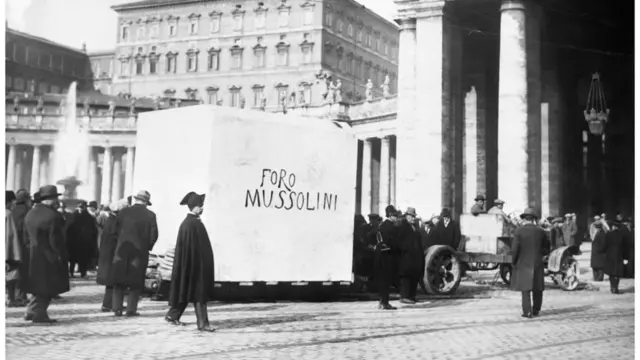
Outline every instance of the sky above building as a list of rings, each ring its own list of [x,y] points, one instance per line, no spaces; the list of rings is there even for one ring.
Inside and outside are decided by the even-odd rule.
[[[81,48],[84,42],[89,51],[107,50],[115,46],[116,40],[117,16],[110,6],[130,2],[134,0],[6,0],[6,17],[10,28],[19,30],[76,48]],[[394,0],[356,0],[391,21],[395,11]]]

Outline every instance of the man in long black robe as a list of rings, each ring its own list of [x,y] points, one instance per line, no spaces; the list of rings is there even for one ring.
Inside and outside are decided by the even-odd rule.
[[[205,195],[199,195],[190,191],[179,205],[188,205],[190,212],[180,226],[177,238],[171,281],[171,287],[169,297],[169,304],[171,308],[166,315],[165,320],[173,325],[181,325],[180,319],[189,302],[194,304],[197,321],[198,330],[209,332],[216,331],[209,323],[207,309],[207,302],[213,300],[214,284],[214,261],[212,247],[206,230],[199,217],[202,213]]]
[[[78,270],[83,278],[85,277],[91,260],[97,256],[97,242],[98,230],[96,221],[87,210],[87,206],[86,202],[80,202],[75,213],[70,213],[67,217],[66,225],[67,249],[69,256],[69,271],[70,277],[74,276],[76,264],[78,265]]]

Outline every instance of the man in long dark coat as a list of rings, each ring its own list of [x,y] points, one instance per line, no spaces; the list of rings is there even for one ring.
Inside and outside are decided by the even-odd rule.
[[[451,219],[451,214],[449,208],[443,208],[440,215],[440,219],[435,228],[435,237],[436,245],[447,245],[451,247],[455,250],[457,250],[460,244],[461,238],[461,232],[459,224],[455,220]]]
[[[534,213],[533,209],[527,208],[520,216],[523,221],[523,225],[516,229],[512,244],[511,254],[513,267],[511,281],[511,286],[512,290],[521,292],[522,296],[522,317],[530,318],[538,315],[541,310],[544,286],[544,268],[543,257],[548,251],[549,246],[545,232],[534,223],[537,217]],[[530,300],[533,294],[533,308]]]
[[[405,213],[405,217],[399,229],[398,239],[400,251],[399,273],[401,281],[401,303],[408,304],[412,304],[416,303],[417,287],[424,270],[424,255],[422,247],[422,238],[416,223],[416,210],[410,206]]]
[[[592,269],[593,275],[593,280],[598,282],[603,281],[604,277],[604,271],[607,262],[605,248],[606,250],[606,234],[602,228],[601,219],[593,223],[595,231],[593,235],[591,254],[590,264]]]
[[[60,213],[55,210],[58,205],[59,194],[55,185],[47,185],[39,189],[41,201],[30,210],[25,219],[25,225],[26,237],[29,243],[30,254],[28,264],[28,269],[23,284],[25,292],[33,295],[26,309],[25,320],[30,320],[36,323],[51,323],[56,321],[48,317],[47,310],[51,299],[59,294],[70,291],[64,233],[64,222]]]
[[[199,195],[194,192],[191,192],[185,196],[179,205],[187,205],[190,211],[180,226],[178,233],[171,279],[171,285],[169,299],[170,309],[166,315],[165,320],[173,325],[181,325],[180,319],[186,308],[188,303],[194,303],[198,330],[212,333],[216,329],[211,327],[208,319],[207,302],[213,300],[214,290],[214,257],[209,237],[205,227],[200,219],[203,209],[205,195]]]
[[[67,248],[69,256],[69,271],[70,277],[74,276],[75,269],[77,263],[81,278],[85,277],[90,263],[98,254],[97,243],[98,229],[96,220],[87,210],[87,203],[83,201],[78,204],[75,212],[68,214],[66,224]]]
[[[393,280],[393,257],[398,251],[397,245],[398,229],[396,224],[397,220],[397,210],[391,204],[385,208],[386,219],[379,225],[379,236],[377,236],[377,243],[375,246],[375,275],[379,297],[379,309],[386,310],[396,310],[396,307],[391,306],[389,303],[390,287]]]
[[[5,202],[6,206],[5,211],[5,267],[7,300],[6,307],[15,307],[24,306],[16,299],[18,283],[21,275],[20,267],[24,260],[22,249],[23,247],[21,242],[19,236],[12,213],[16,196],[13,191],[6,191],[5,196]]]
[[[122,316],[125,289],[129,288],[126,316],[139,316],[137,309],[140,293],[144,287],[145,277],[149,259],[149,254],[158,239],[158,228],[155,214],[146,207],[151,205],[150,194],[146,191],[140,191],[135,197],[134,205],[122,210],[116,218],[116,222],[111,231],[118,239],[112,266],[112,276],[114,287],[114,293],[113,304],[115,316]]]
[[[628,258],[627,250],[628,248],[628,241],[626,237],[626,233],[621,228],[625,226],[615,220],[609,223],[611,230],[606,235],[606,240],[603,249],[606,255],[606,260],[605,273],[609,276],[610,288],[611,293],[615,294],[619,294],[619,285],[620,277],[623,277],[625,271],[624,264],[624,260]]]
[[[113,229],[116,223],[116,217],[120,211],[128,206],[126,199],[123,199],[110,205],[110,209],[114,212],[108,217],[104,223],[104,228],[101,232],[101,237],[98,262],[97,283],[101,285],[105,285],[105,289],[101,311],[106,312],[116,311],[113,307],[113,280],[111,277],[111,269],[118,240],[116,234]]]
[[[20,189],[16,194],[16,203],[12,211],[12,215],[16,226],[18,238],[20,242],[21,246],[22,259],[27,260],[29,255],[29,250],[24,231],[24,221],[27,213],[32,207],[30,195],[26,189]],[[20,303],[26,304],[28,295],[21,290],[21,281],[19,278],[15,284],[16,300]],[[19,268],[19,272],[23,273],[27,271],[27,261],[22,261]]]

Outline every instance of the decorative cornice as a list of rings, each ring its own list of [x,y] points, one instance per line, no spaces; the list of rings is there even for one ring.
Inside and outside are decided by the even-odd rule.
[[[256,50],[265,50],[266,48],[266,46],[262,44],[257,44],[254,46],[253,47],[254,52]]]
[[[208,48],[207,52],[211,54],[212,53],[220,53],[222,49],[214,47],[213,46],[209,48]]]
[[[235,9],[230,13],[234,16],[239,15],[243,16],[244,15],[246,11],[245,10],[241,10],[241,8],[237,8]]]
[[[195,20],[193,19],[197,20],[200,19],[201,15],[202,14],[195,13],[191,13],[187,18],[190,20]]]
[[[259,3],[257,8],[254,9],[254,12],[258,13],[267,12],[268,10],[268,8],[265,8],[263,3]]]
[[[124,20],[120,21],[120,25],[124,26],[128,25],[132,25],[133,23],[133,21],[129,19],[128,20]]]
[[[288,89],[289,85],[287,84],[285,84],[281,82],[280,82],[275,85],[273,86],[276,88],[280,88],[287,87]]]
[[[291,7],[291,6],[283,2],[276,8],[278,11],[282,11],[287,10],[285,11],[290,11]]]
[[[229,90],[232,91],[239,91],[243,88],[240,86],[240,87],[235,85],[233,85],[229,87]]]
[[[283,41],[280,41],[280,42],[276,44],[276,48],[280,50],[281,49],[288,49],[290,46],[291,45]]]
[[[244,48],[238,45],[234,45],[228,49],[233,53],[234,51],[235,53],[239,52],[243,52]]]
[[[180,16],[168,15],[166,19],[168,21],[178,21],[180,18]]]
[[[204,89],[208,92],[215,92],[219,91],[219,87],[215,86],[209,86]]]
[[[251,87],[253,90],[260,89],[264,89],[265,87],[265,85],[259,84],[255,84]]]
[[[211,11],[213,12],[208,13],[208,16],[213,18],[214,17],[218,17],[222,16],[223,13],[216,10]]]
[[[315,7],[316,5],[314,1],[307,1],[300,5],[303,8]]]
[[[311,41],[308,41],[306,38],[301,44],[300,42],[300,46],[303,47],[313,47],[315,43]]]

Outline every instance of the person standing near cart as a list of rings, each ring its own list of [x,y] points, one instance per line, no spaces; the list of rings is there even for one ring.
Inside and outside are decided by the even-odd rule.
[[[194,303],[198,330],[205,332],[213,332],[217,329],[210,326],[208,318],[207,303],[213,300],[214,290],[214,257],[209,237],[206,229],[200,218],[203,210],[205,195],[199,195],[194,192],[190,192],[183,199],[179,205],[188,205],[189,212],[179,228],[176,245],[171,280],[171,285],[169,297],[169,303],[171,307],[165,317],[166,322],[175,325],[182,325],[180,319],[189,303]]]
[[[512,244],[511,254],[513,267],[511,281],[511,289],[522,293],[522,317],[531,318],[538,315],[541,309],[542,305],[544,286],[544,267],[543,258],[544,254],[548,252],[548,246],[546,234],[542,229],[535,224],[537,217],[532,208],[527,208],[520,216],[524,225],[516,229]],[[533,296],[533,306],[531,304]]]
[[[396,241],[398,234],[398,229],[396,225],[397,219],[397,211],[391,204],[385,208],[386,219],[381,223],[377,237],[377,243],[375,246],[375,276],[377,284],[379,297],[379,309],[384,310],[395,310],[397,309],[389,304],[389,297],[393,274],[393,257],[397,250]]]
[[[417,215],[414,208],[409,207],[405,213],[403,222],[399,229],[398,239],[400,251],[399,273],[401,280],[401,298],[400,302],[404,304],[416,304],[417,287],[424,271],[424,255],[422,247],[422,237],[415,222]]]

